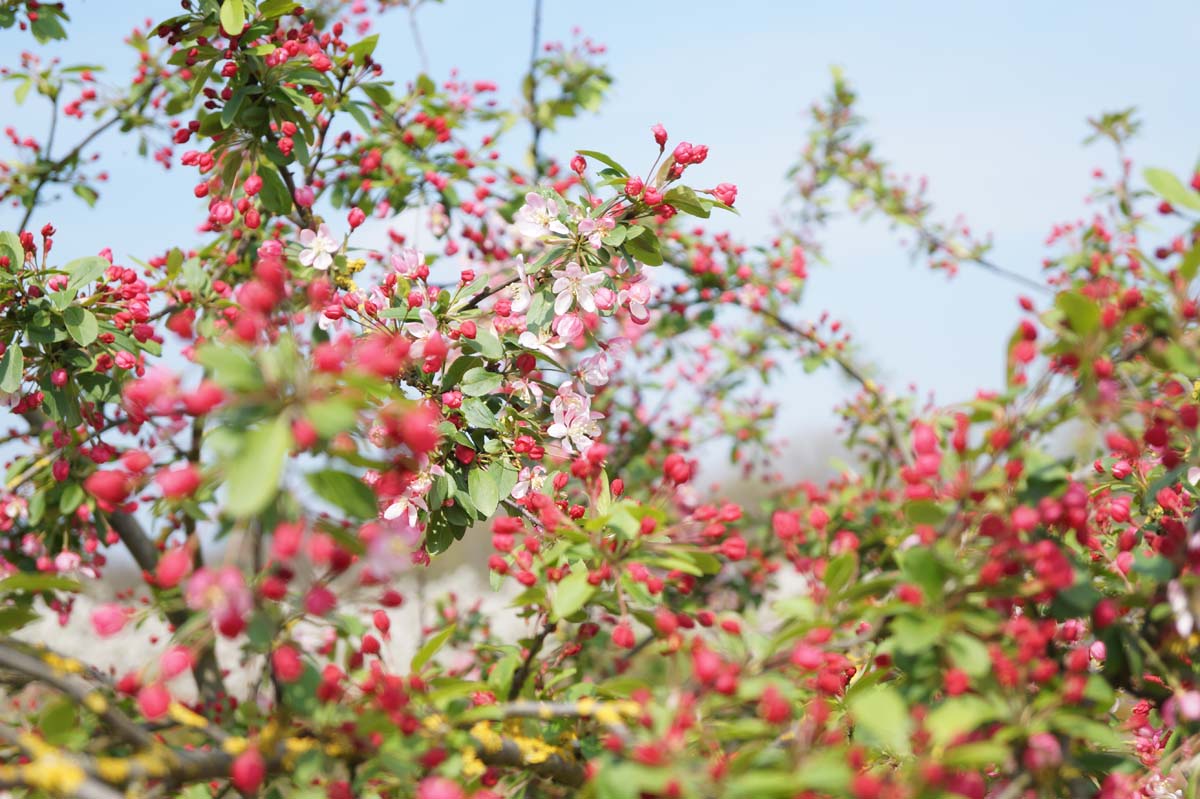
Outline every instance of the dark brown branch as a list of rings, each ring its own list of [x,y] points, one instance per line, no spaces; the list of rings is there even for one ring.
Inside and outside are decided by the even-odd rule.
[[[521,665],[514,674],[507,698],[510,702],[518,697],[532,671],[533,662],[541,650],[547,637],[556,630],[557,626],[554,622],[547,622],[537,634],[529,646],[528,651]]]
[[[463,310],[466,311],[472,310],[479,306],[483,301],[517,282],[519,277],[512,277],[493,287],[483,290],[476,295],[464,306]]]
[[[116,110],[114,115],[83,138],[66,154],[57,160],[50,161],[50,147],[53,141],[53,134],[57,118],[57,104],[55,108],[55,115],[52,121],[51,135],[45,154],[48,164],[46,169],[35,184],[27,205],[25,213],[17,229],[22,232],[28,224],[38,204],[38,196],[43,188],[58,177],[61,170],[78,159],[85,148],[101,135],[116,124],[124,120],[127,114],[134,111],[141,113],[144,109],[157,85],[157,80],[153,80],[146,85],[144,90],[136,100],[132,100]]]
[[[84,670],[83,664],[73,659],[45,651],[37,655],[29,654],[26,647],[10,638],[0,638],[0,667],[19,673],[32,680],[46,685],[64,694],[95,713],[114,732],[129,743],[141,748],[150,747],[154,742],[153,737],[144,729],[136,724],[110,702],[91,684],[82,678],[72,675],[72,671],[80,672]]]
[[[147,574],[152,574],[157,566],[159,553],[157,548],[135,517],[128,513],[116,512],[108,515],[109,522],[129,551],[140,568]],[[199,693],[206,702],[212,703],[224,689],[220,668],[215,653],[215,647],[209,643],[199,651],[193,671]],[[166,613],[167,620],[177,629],[183,626],[192,616],[188,610],[180,608]]]

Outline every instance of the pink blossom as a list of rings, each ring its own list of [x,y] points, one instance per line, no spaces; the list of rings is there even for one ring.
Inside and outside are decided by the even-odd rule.
[[[106,603],[93,609],[90,620],[94,631],[99,637],[110,637],[117,634],[126,626],[131,614],[129,609],[115,603]]]

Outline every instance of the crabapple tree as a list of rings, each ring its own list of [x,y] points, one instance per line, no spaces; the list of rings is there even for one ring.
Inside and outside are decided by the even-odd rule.
[[[127,82],[38,55],[42,41],[83,36],[61,3],[3,0],[0,23],[19,58],[4,71],[23,113],[5,129],[13,156],[0,165],[0,386],[8,412],[0,527],[0,788],[22,797],[221,796],[456,799],[510,796],[649,798],[1196,797],[1200,780],[1198,425],[1200,373],[1197,290],[1200,175],[1132,165],[1124,151],[1138,124],[1131,110],[1088,120],[1094,139],[1116,148],[1115,167],[1094,173],[1090,218],[1053,225],[1039,281],[1001,266],[965,225],[939,222],[923,185],[898,181],[872,145],[843,76],[814,108],[776,237],[750,246],[720,231],[739,198],[735,184],[709,179],[721,156],[650,123],[636,169],[593,149],[548,156],[544,134],[598,109],[612,80],[594,41],[539,46],[515,102],[486,80],[389,73],[374,18],[418,11],[419,0],[182,0],[178,15],[150,20],[128,36],[139,64]],[[843,208],[888,219],[935,270],[979,269],[1021,284],[1022,321],[1005,344],[1008,365],[995,384],[958,403],[933,406],[879,384],[839,319],[806,317],[804,305],[825,222]],[[95,241],[91,256],[59,258],[55,228],[103,198],[108,163],[95,158],[101,135],[131,137],[152,161],[193,174],[198,236],[162,252],[137,253],[137,242]],[[855,388],[837,411],[851,463],[826,482],[799,481],[772,430],[780,382],[798,369],[840,371]],[[492,590],[506,590],[524,635],[506,639],[477,607],[444,599],[420,630],[392,627],[400,579],[456,546],[485,550]],[[68,655],[28,626],[46,615],[67,621],[80,591],[118,557],[138,564],[139,587],[87,611],[98,641],[157,620],[169,630],[148,661],[114,671]],[[711,460],[725,456],[763,488],[752,502],[711,480]],[[45,138],[20,130],[47,107],[51,118]],[[417,654],[398,663],[387,644],[402,635]],[[67,142],[59,118],[90,126]],[[425,251],[403,231],[421,225]]]

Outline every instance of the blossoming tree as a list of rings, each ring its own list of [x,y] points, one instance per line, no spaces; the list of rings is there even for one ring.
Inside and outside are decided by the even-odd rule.
[[[1091,119],[1094,136],[1117,147],[1115,177],[1097,176],[1093,218],[1054,227],[1042,282],[1004,270],[964,228],[938,223],[922,188],[895,181],[867,138],[843,78],[814,110],[783,226],[775,240],[750,248],[717,231],[738,190],[690,181],[709,151],[651,128],[638,170],[586,149],[562,164],[541,151],[542,132],[598,105],[610,81],[592,42],[536,48],[521,101],[509,109],[493,99],[494,84],[386,73],[365,3],[330,0],[182,0],[182,13],[132,33],[141,64],[127,88],[105,87],[95,73],[24,54],[8,72],[19,101],[40,96],[54,115],[94,119],[94,130],[70,146],[7,129],[17,155],[0,169],[9,229],[0,234],[0,380],[11,427],[0,531],[0,786],[19,796],[475,797],[851,797],[1196,796],[1200,780],[1200,694],[1195,663],[1200,595],[1196,439],[1200,411],[1196,279],[1200,181],[1157,168],[1135,173],[1122,148],[1137,128],[1131,111]],[[876,383],[835,320],[804,321],[802,302],[823,225],[841,201],[907,229],[933,268],[976,268],[1028,283],[1003,380],[958,404],[927,408]],[[123,265],[112,253],[131,242],[95,242],[96,256],[58,260],[44,202],[62,188],[89,204],[102,201],[93,141],[117,127],[159,162],[194,170],[205,212],[198,240]],[[788,454],[771,444],[772,384],[794,365],[841,370],[857,387],[840,412],[854,464],[825,484],[787,482]],[[450,608],[425,630],[392,629],[397,576],[459,546],[488,547],[492,588],[509,586],[525,637],[503,640],[481,613]],[[24,628],[46,614],[71,615],[74,596],[120,551],[141,568],[141,588],[90,612],[99,640],[155,617],[171,629],[149,662],[116,674],[63,654]],[[698,446],[724,448],[765,490],[751,505],[696,486]],[[0,24],[37,41],[67,37],[71,21],[61,4],[5,0]],[[418,212],[439,252],[417,251],[391,221]],[[507,164],[512,129],[531,131],[526,165]],[[403,634],[417,644],[410,662],[391,659],[384,641]],[[368,218],[390,230],[385,247],[362,246]],[[237,662],[216,656],[216,640],[236,645]],[[244,691],[226,684],[232,671],[249,674]]]

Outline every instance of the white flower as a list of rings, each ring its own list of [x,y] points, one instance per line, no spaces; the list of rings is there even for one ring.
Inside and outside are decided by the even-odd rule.
[[[511,304],[511,311],[522,315],[530,306],[535,286],[532,276],[527,271],[523,256],[518,256],[516,260],[516,268],[518,275],[518,279],[510,288],[512,297]]]
[[[560,411],[564,412],[569,411],[582,412],[587,413],[590,409],[590,400],[588,396],[575,391],[573,381],[568,381],[561,384],[551,404],[551,411],[557,415]]]
[[[603,351],[584,359],[580,362],[579,369],[580,375],[586,384],[597,387],[606,385],[609,381],[611,365]]]
[[[557,362],[557,355],[556,350],[560,350],[565,346],[565,342],[561,341],[549,331],[537,333],[527,330],[518,337],[518,344],[527,349],[540,352]]]
[[[510,386],[514,395],[523,402],[534,408],[540,407],[543,401],[543,390],[540,384],[536,381],[525,378],[521,378],[511,381]]]
[[[313,268],[322,271],[328,270],[333,262],[333,255],[337,253],[340,248],[326,224],[321,224],[316,232],[306,229],[301,231],[299,238],[304,248],[299,255],[299,262],[304,266]]]
[[[531,191],[526,196],[526,204],[515,214],[514,221],[518,234],[531,239],[543,239],[551,234],[568,235],[568,229],[558,218],[557,203]]]
[[[602,238],[616,226],[614,220],[608,216],[603,216],[595,219],[588,218],[580,221],[578,227],[580,234],[585,237],[593,248],[599,249],[602,243]]]
[[[555,422],[548,428],[547,433],[552,437],[562,439],[562,446],[567,455],[573,455],[577,449],[581,453],[585,452],[592,444],[592,439],[600,433],[600,429],[593,417],[599,414],[584,414],[567,412],[555,415]]]
[[[554,309],[556,315],[564,315],[576,301],[585,312],[594,313],[597,309],[592,289],[603,282],[604,276],[602,272],[588,273],[577,263],[571,262],[566,265],[565,269],[556,270],[551,273],[556,279],[552,286],[552,290],[556,295]]]
[[[1169,605],[1175,616],[1175,624],[1177,632],[1181,638],[1187,639],[1196,627],[1196,620],[1189,603],[1188,597],[1182,585],[1178,579],[1173,579],[1168,583],[1166,592]]]
[[[511,492],[512,499],[521,500],[532,491],[541,491],[547,475],[546,469],[540,465],[536,465],[531,468],[526,466],[520,470],[517,481]]]
[[[568,381],[560,387],[557,395],[551,403],[551,409],[554,421],[547,430],[548,435],[562,440],[562,447],[569,456],[577,450],[584,453],[591,446],[593,438],[600,434],[600,429],[596,421],[604,416],[590,409],[590,400],[587,396],[575,392],[572,381]]]
[[[1173,779],[1167,778],[1160,775],[1152,775],[1145,784],[1142,791],[1148,799],[1183,799],[1183,790],[1177,787]]]
[[[426,496],[432,488],[434,477],[446,474],[440,465],[429,465],[427,457],[422,457],[424,467],[405,487],[403,493],[394,499],[384,511],[382,515],[385,520],[406,519],[409,525],[418,525],[418,511],[428,511]]]

